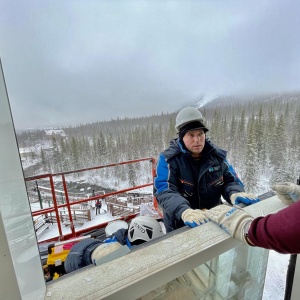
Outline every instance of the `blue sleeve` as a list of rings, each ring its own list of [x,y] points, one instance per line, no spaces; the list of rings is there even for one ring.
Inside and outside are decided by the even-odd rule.
[[[161,154],[160,154],[156,168],[156,176],[154,180],[154,186],[155,196],[156,196],[169,189],[169,182],[168,182],[170,175],[169,166],[165,159],[165,157]]]
[[[181,195],[178,190],[177,183],[177,177],[174,170],[170,166],[163,155],[160,154],[157,165],[156,172],[156,176],[154,180],[154,194],[159,204],[167,214],[173,216],[180,220],[182,212],[190,207],[187,200],[183,197]]]
[[[240,179],[239,178],[235,170],[232,165],[227,161],[229,160],[224,160],[224,165],[223,174],[224,184],[225,184],[223,197],[227,202],[231,203],[230,198],[230,196],[234,193],[240,192],[244,192],[244,185]]]

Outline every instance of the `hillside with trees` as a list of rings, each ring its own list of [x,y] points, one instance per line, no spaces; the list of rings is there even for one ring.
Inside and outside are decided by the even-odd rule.
[[[266,192],[271,183],[277,181],[294,181],[299,177],[300,167],[300,94],[275,95],[255,97],[221,97],[216,101],[209,103],[200,109],[205,118],[205,123],[209,130],[207,137],[219,147],[228,151],[228,159],[236,169],[247,190],[259,193]],[[174,127],[177,112],[169,114],[159,114],[146,117],[118,119],[102,122],[83,124],[73,127],[62,128],[68,137],[53,136],[49,139],[42,130],[17,133],[19,148],[30,149],[30,154],[23,166],[26,177],[46,173],[53,173],[113,163],[147,157],[155,157],[168,146],[170,139],[178,137]],[[130,168],[120,167],[115,171],[102,171],[104,176],[115,176],[120,180],[136,183],[146,169],[138,165]]]

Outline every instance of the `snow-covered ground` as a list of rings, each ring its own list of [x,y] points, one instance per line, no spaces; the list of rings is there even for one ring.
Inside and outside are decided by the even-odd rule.
[[[92,220],[84,223],[85,224],[81,225],[77,228],[75,224],[75,226],[78,230],[78,228],[83,229],[103,223],[112,221],[116,219],[117,218],[113,217],[110,213],[107,213],[107,205],[104,200],[103,202],[102,200],[102,206],[100,214],[96,215],[95,209],[91,209],[91,216]],[[39,235],[38,240],[40,242],[50,239],[60,235],[59,234],[57,224],[53,224],[47,229],[46,229]],[[70,226],[67,226],[63,225],[62,228],[62,234],[65,235],[71,233],[71,231]],[[34,203],[32,204],[31,205],[33,211],[34,211],[39,209],[39,205],[38,203]],[[43,207],[46,208],[48,204],[44,203]]]

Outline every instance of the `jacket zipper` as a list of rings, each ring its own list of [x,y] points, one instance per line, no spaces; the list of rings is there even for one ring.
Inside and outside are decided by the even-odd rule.
[[[200,175],[200,172],[198,176],[198,182],[197,180],[198,185],[197,186],[197,190],[199,202],[199,207],[201,207],[201,201],[199,193],[199,187],[198,189],[200,179],[210,167],[212,167],[214,163],[211,161],[208,163],[207,169],[206,167],[205,170],[202,171]]]

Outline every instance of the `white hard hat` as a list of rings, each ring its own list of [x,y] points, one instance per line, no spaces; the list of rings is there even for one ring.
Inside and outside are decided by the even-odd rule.
[[[163,232],[161,226],[158,221],[153,218],[154,217],[144,216],[139,216],[133,219],[132,218],[128,231],[128,238],[131,243],[134,242],[144,242],[152,240],[158,237],[163,236]]]
[[[181,127],[182,127],[188,123],[195,121],[199,121],[202,123],[204,122],[204,118],[199,110],[193,107],[188,107],[183,109],[177,114],[176,119],[175,129],[179,132]]]

